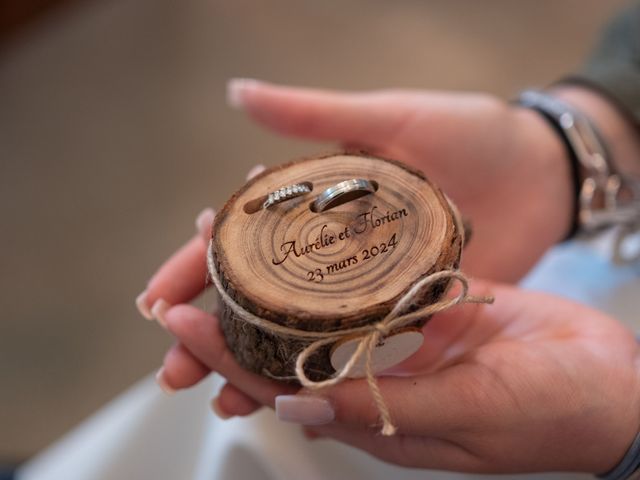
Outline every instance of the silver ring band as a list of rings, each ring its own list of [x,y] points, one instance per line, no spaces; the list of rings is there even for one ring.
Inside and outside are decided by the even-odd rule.
[[[369,194],[374,193],[377,189],[375,185],[371,181],[364,179],[351,179],[340,182],[333,186],[328,188],[318,195],[313,204],[313,210],[316,212],[321,212]]]
[[[303,195],[310,192],[311,190],[310,184],[306,183],[299,183],[286,186],[272,192],[268,195],[262,206],[263,210],[272,206],[283,202]]]

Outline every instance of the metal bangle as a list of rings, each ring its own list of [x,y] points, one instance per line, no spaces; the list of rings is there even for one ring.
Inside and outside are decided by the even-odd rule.
[[[637,260],[639,256],[625,258],[619,249],[624,238],[640,231],[640,181],[616,170],[602,137],[587,117],[567,103],[546,93],[529,89],[519,96],[519,105],[539,111],[551,121],[562,137],[581,169],[578,180],[576,223],[582,234],[592,234],[611,227],[620,227],[613,248],[613,257],[617,263]]]
[[[625,455],[619,463],[618,465],[608,472],[597,476],[598,479],[605,480],[628,480],[633,474],[637,472],[640,467],[640,434],[638,434],[627,451]]]

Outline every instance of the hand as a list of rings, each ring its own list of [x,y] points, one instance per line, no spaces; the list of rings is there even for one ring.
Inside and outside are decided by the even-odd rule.
[[[208,273],[206,267],[206,250],[210,241],[212,225],[216,212],[211,208],[205,208],[195,219],[197,234],[170,257],[150,279],[145,290],[136,298],[135,302],[140,314],[148,320],[157,320],[162,327],[166,328],[164,314],[172,305],[189,302],[199,295],[203,291]],[[195,385],[208,376],[211,370],[179,342],[171,347],[165,355],[163,365],[156,374],[156,379],[159,385],[168,395],[180,389],[185,389]],[[239,414],[246,410],[247,415],[261,406],[228,382],[220,393],[237,408]],[[262,165],[256,165],[247,174],[247,181],[260,173],[266,168]],[[225,415],[215,401],[213,407],[223,416]]]
[[[535,113],[510,107],[505,103],[486,95],[399,91],[345,94],[277,87],[253,81],[237,80],[229,83],[229,100],[232,105],[244,108],[257,121],[279,132],[313,139],[337,141],[347,146],[365,148],[375,153],[404,161],[426,171],[458,205],[474,225],[473,240],[465,251],[462,268],[470,274],[492,279],[514,280],[523,275],[545,250],[564,236],[568,227],[571,205],[568,169],[559,140]],[[141,312],[148,318],[152,317],[150,308],[155,305],[155,317],[162,318],[161,313],[170,305],[190,300],[203,290],[204,256],[212,219],[211,214],[199,222],[205,239],[196,237],[175,254],[151,280],[146,291],[136,300]],[[177,345],[167,353],[164,369],[158,373],[158,381],[166,390],[189,387],[209,373],[181,347]]]
[[[366,451],[382,459],[405,466],[487,473],[492,472],[577,471],[603,473],[619,462],[640,427],[639,348],[632,334],[616,321],[599,312],[550,295],[524,291],[510,286],[477,282],[471,287],[475,294],[494,293],[497,301],[493,306],[463,306],[434,317],[424,328],[425,342],[422,349],[394,372],[408,376],[388,376],[379,378],[380,387],[399,433],[394,437],[380,436],[378,415],[365,380],[350,380],[320,392],[301,391],[294,395],[295,389],[247,372],[238,366],[225,344],[216,318],[191,306],[177,305],[163,313],[166,326],[205,366],[220,373],[257,404],[275,407],[280,418],[311,424],[334,419],[327,424],[306,427],[309,435],[333,438]],[[218,403],[227,414],[251,412],[244,400],[236,407],[236,387],[228,394],[222,393]]]
[[[562,330],[564,318],[557,319],[556,340],[551,331],[544,332],[544,322],[524,320],[526,308],[515,303],[513,315],[518,318],[509,319],[508,315],[496,313],[493,319],[479,321],[484,315],[462,315],[445,321],[448,315],[440,315],[426,326],[427,341],[421,354],[413,357],[410,363],[404,366],[408,372],[419,373],[418,384],[437,401],[432,406],[455,404],[454,393],[469,401],[461,403],[469,407],[460,418],[469,420],[469,430],[443,427],[441,435],[432,430],[428,413],[420,417],[416,411],[406,409],[401,403],[412,397],[394,396],[394,392],[404,391],[406,395],[409,379],[393,378],[382,379],[384,396],[391,395],[389,402],[393,413],[401,404],[400,409],[419,416],[410,417],[410,422],[398,420],[401,436],[388,439],[377,436],[366,426],[375,422],[377,413],[372,409],[362,408],[371,404],[367,389],[362,386],[362,382],[347,382],[326,393],[336,410],[336,422],[329,426],[314,429],[314,433],[340,438],[389,460],[408,465],[430,466],[434,468],[451,468],[478,471],[496,470],[500,471],[562,469],[598,471],[604,471],[616,462],[630,442],[638,426],[637,417],[629,418],[636,409],[629,408],[629,404],[637,407],[637,392],[635,366],[636,347],[632,337],[623,329],[606,317],[574,305],[560,310],[557,314],[562,317],[569,309],[571,314],[584,314],[601,320],[590,322],[581,320],[569,336]],[[146,293],[139,304],[148,310],[155,302],[154,311],[157,318],[182,341],[166,355],[164,368],[160,373],[161,382],[171,388],[185,388],[197,382],[212,369],[218,371],[231,382],[224,387],[214,405],[218,412],[224,416],[249,414],[262,405],[274,406],[274,399],[278,395],[295,393],[295,388],[287,387],[244,371],[235,362],[225,346],[214,317],[186,305],[169,306],[189,301],[202,289],[205,272],[203,262],[205,243],[201,236],[196,236],[190,243],[172,257],[153,278]],[[284,89],[278,87],[250,84],[246,84],[236,88],[235,96],[253,116],[281,131],[292,132],[319,139],[335,138],[352,146],[366,147],[375,153],[399,158],[419,166],[408,154],[413,150],[407,146],[394,152],[390,146],[399,143],[392,138],[385,145],[375,148],[375,139],[380,137],[373,133],[366,142],[368,128],[374,126],[376,115],[384,123],[382,114],[393,113],[393,109],[382,100],[405,97],[404,107],[394,111],[409,110],[407,97],[417,94],[391,92],[351,96]],[[481,97],[438,94],[422,94],[423,100],[430,96],[436,105],[436,96],[447,104],[455,98],[459,101],[476,99],[465,106],[459,104],[451,111],[456,102],[450,103],[448,107],[435,108],[433,116],[438,118],[438,132],[458,130],[452,127],[447,129],[447,116],[451,115],[468,121],[459,123],[458,127],[468,124],[463,130],[476,131],[475,141],[485,145],[481,149],[488,160],[492,158],[488,151],[509,153],[510,149],[504,146],[516,142],[517,135],[522,135],[533,144],[533,136],[541,141],[540,133],[545,132],[547,141],[537,150],[540,155],[531,154],[541,162],[562,156],[561,148],[544,123],[533,114],[519,110],[512,110],[503,105],[499,108],[498,102]],[[462,168],[457,166],[458,162],[434,161],[437,167],[432,174],[430,165],[424,167],[429,175],[452,197],[473,220],[484,214],[486,222],[492,222],[493,228],[510,225],[517,216],[513,211],[528,212],[526,202],[521,202],[518,193],[533,198],[534,186],[544,185],[540,180],[541,172],[530,171],[528,177],[530,184],[528,188],[521,180],[487,187],[476,179],[485,172],[490,177],[501,179],[498,156],[492,168],[482,168],[472,162]],[[521,238],[522,232],[511,232],[507,235],[497,234],[494,230],[492,239],[489,230],[476,228],[475,237],[472,246],[493,241],[496,247],[487,254],[492,257],[501,252],[500,258],[494,259],[494,265],[469,249],[465,268],[477,274],[486,271],[488,276],[495,278],[515,279],[522,274],[535,259],[550,243],[548,239],[566,229],[569,215],[562,206],[571,202],[560,201],[555,211],[533,236],[533,248],[524,247],[513,238]],[[487,339],[487,346],[481,343],[473,344],[473,335],[465,333],[463,338],[455,340],[454,326],[466,325],[470,322],[477,324],[480,334],[475,341],[486,335],[486,323],[490,324],[497,320],[496,325],[504,325],[506,332],[509,324],[520,325],[520,330],[525,331],[529,327],[535,338],[537,329],[540,334],[536,345],[528,339],[519,339],[517,335],[509,341],[514,347],[520,342],[539,353],[540,363],[548,368],[538,376],[531,368],[530,360],[504,357],[515,365],[520,361],[520,369],[516,375],[517,368],[491,369],[491,362],[474,360],[477,352],[484,352],[477,358],[484,359],[487,352],[493,352],[497,347],[488,347],[496,339]],[[495,138],[491,141],[482,138],[482,124],[490,131],[489,125],[495,125],[498,118],[510,118],[512,122],[528,124],[530,128],[515,128],[510,139],[503,140],[502,149]],[[557,171],[559,164],[566,168],[566,163],[557,162],[553,165],[556,173],[544,172],[557,180],[563,178],[561,182],[552,181],[546,198],[529,205],[529,210],[548,208],[546,200],[555,196],[553,192],[556,187],[568,196],[568,171]],[[496,393],[487,389],[503,381],[498,375],[491,383],[491,374],[497,372],[519,385],[525,384],[523,391],[515,390],[516,395],[510,405],[508,389],[496,389]],[[464,144],[448,148],[438,144],[438,138],[431,138],[427,158],[441,158],[434,153],[440,151],[459,152],[448,160],[458,158],[465,161]],[[498,217],[508,215],[511,220],[507,222],[502,218],[489,218],[491,209],[482,206],[504,196],[518,197],[515,202],[506,201]],[[579,442],[585,440],[585,429],[603,439],[598,452],[592,453],[585,445],[580,455],[576,454]],[[577,367],[594,362],[592,382],[588,382],[584,370],[575,380],[567,377],[562,368]],[[447,177],[456,178],[447,168],[469,173],[463,177],[470,183],[453,194],[454,184],[451,188],[446,185]],[[369,111],[373,124],[362,123],[368,117],[357,100],[368,96],[378,98],[378,109]],[[612,347],[597,345],[599,349],[609,351],[605,356],[596,351],[596,358],[590,358],[589,349],[591,343],[595,344],[598,336],[611,340]],[[414,432],[408,434],[403,432],[421,418],[431,440],[426,440]],[[518,159],[512,159],[512,165],[502,165],[510,171],[505,176],[520,176],[525,168]],[[505,402],[505,415],[482,417],[481,413],[485,412]],[[358,113],[362,127],[359,132],[348,129],[350,114],[355,118]],[[523,255],[517,262],[508,262],[515,253],[504,253],[509,246],[505,241],[510,240],[514,249]],[[545,380],[558,382],[558,391],[552,389],[548,397],[543,394],[548,390],[542,389]],[[586,324],[605,323],[599,335],[589,334]],[[610,373],[608,362],[617,362],[626,366]],[[522,231],[531,232],[530,226],[536,216],[534,211],[527,225],[520,225]],[[408,119],[404,127],[397,129],[408,132],[416,120]],[[602,378],[606,379],[612,393],[602,392]],[[541,453],[532,458],[529,450],[526,454],[521,450],[532,447]],[[572,441],[572,451],[566,452],[554,447],[564,447]],[[511,355],[527,357],[527,349],[523,349]],[[534,313],[538,300],[526,302]],[[567,384],[575,388],[575,399],[566,388]],[[607,426],[603,420],[608,415],[615,419]],[[396,133],[395,138],[411,137],[408,133]],[[531,411],[518,410],[517,404],[526,405]],[[565,356],[559,354],[566,350],[557,343],[568,343]],[[426,451],[416,450],[416,444],[426,445]],[[500,296],[507,287],[500,287],[495,293]],[[327,121],[341,117],[343,124],[332,122]],[[438,381],[446,378],[459,379],[445,382],[441,385]],[[551,347],[540,339],[554,340]],[[438,324],[452,325],[439,331]],[[627,399],[624,407],[620,407],[620,398]],[[264,111],[260,111],[260,101],[267,105]],[[311,111],[306,122],[302,121],[305,113]],[[556,425],[562,425],[557,434],[553,434]],[[472,401],[476,398],[485,400],[486,404]],[[478,118],[492,112],[483,122]],[[593,397],[585,392],[593,387]],[[275,118],[268,118],[269,111],[274,112]],[[515,297],[533,295],[518,293]],[[570,396],[573,402],[562,402]],[[450,363],[441,363],[441,359],[447,359]],[[442,180],[435,176],[441,171]],[[336,102],[325,102],[333,97]],[[403,448],[404,445],[411,446],[411,450]],[[420,114],[416,113],[412,117],[419,118]],[[380,130],[375,133],[382,135],[384,131]],[[468,343],[463,342],[464,337],[469,339]],[[439,350],[435,344],[441,341]],[[478,211],[476,216],[469,211]],[[496,338],[501,338],[497,329]],[[479,381],[474,381],[477,372]],[[455,412],[450,412],[454,421]],[[527,156],[532,152],[525,149]],[[451,388],[442,389],[445,384]],[[468,366],[468,358],[473,360]],[[286,112],[278,113],[279,108]],[[570,425],[572,418],[577,420]],[[577,328],[583,328],[580,334]],[[472,453],[465,456],[467,450]],[[327,108],[320,108],[323,103]],[[456,384],[461,390],[456,391]],[[481,221],[475,220],[476,225]]]
[[[549,247],[565,237],[571,224],[573,193],[566,153],[556,134],[537,113],[512,106],[486,94],[391,90],[366,93],[342,93],[276,86],[251,80],[235,80],[230,83],[229,94],[230,103],[244,110],[257,122],[279,133],[315,140],[336,141],[345,146],[365,149],[373,153],[403,161],[422,170],[454,200],[464,216],[472,221],[473,237],[463,257],[462,269],[471,275],[501,281],[515,281],[525,273]]]

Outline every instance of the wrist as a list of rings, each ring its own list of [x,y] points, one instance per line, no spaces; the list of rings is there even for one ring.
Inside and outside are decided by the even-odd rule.
[[[545,225],[548,247],[558,243],[566,238],[573,224],[575,200],[575,189],[568,152],[561,139],[548,122],[537,112],[528,108],[513,106],[514,122],[518,132],[520,152],[516,154],[526,159],[529,168],[524,177],[529,187],[523,191],[530,191],[532,215],[542,216],[531,226]]]
[[[585,89],[569,88],[551,94],[533,90],[524,91],[519,98],[519,103],[540,113],[548,122],[565,144],[572,171],[574,190],[574,221],[571,236],[576,232],[591,234],[615,227],[612,256],[615,263],[624,264],[637,260],[640,254],[629,255],[623,244],[627,237],[640,229],[640,177],[635,171],[640,172],[637,155],[640,151],[639,139],[633,125],[626,120],[626,116],[603,96]],[[605,125],[604,135],[591,117],[597,118],[599,123]],[[618,154],[618,165],[611,157]]]
[[[550,89],[550,93],[556,97],[569,103],[589,118],[603,136],[615,165],[623,173],[640,179],[640,136],[636,129],[611,101],[601,94],[587,87],[578,85],[559,85]]]

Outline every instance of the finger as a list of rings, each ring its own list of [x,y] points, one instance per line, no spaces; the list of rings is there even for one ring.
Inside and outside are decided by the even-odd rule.
[[[254,119],[263,125],[280,133],[310,139],[336,141],[353,145],[376,147],[388,143],[389,139],[393,138],[411,116],[414,109],[410,94],[397,91],[382,91],[367,93],[346,93],[330,91],[279,86],[249,79],[232,79],[228,85],[228,100],[232,106],[243,109]]]
[[[170,258],[149,281],[147,288],[136,299],[136,305],[141,314],[151,321],[155,316],[152,311],[155,304],[161,299],[164,303],[164,307],[175,304],[188,302],[197,296],[205,287],[207,274],[205,257],[208,244],[211,237],[211,230],[215,215],[215,211],[211,208],[204,208],[196,218],[195,223],[198,234]],[[256,165],[247,173],[247,181],[267,169],[262,165]]]
[[[455,443],[432,437],[418,437],[397,435],[391,437],[381,436],[376,430],[348,427],[341,425],[328,425],[313,427],[305,427],[305,433],[308,438],[331,438],[363,450],[385,461],[409,467],[443,470],[451,470],[471,472],[480,472],[486,469],[485,465],[472,453]]]
[[[431,436],[458,435],[496,415],[496,410],[487,388],[497,386],[495,378],[488,373],[465,364],[461,364],[433,374],[414,377],[379,377],[376,384],[390,416],[390,420],[399,435],[424,435],[427,431]],[[280,395],[276,400],[276,414],[280,420],[307,425],[321,425],[335,423],[348,427],[371,428],[379,432],[382,426],[380,407],[374,400],[371,387],[365,379],[345,381],[334,386],[315,391],[306,390],[294,395]]]
[[[456,418],[456,414],[461,413],[457,405],[452,403],[456,398],[457,391],[450,386],[448,380],[440,372],[430,376],[412,377],[380,377],[377,381],[383,400],[390,413],[392,423],[400,434],[421,434],[426,431],[436,433],[446,430],[455,430],[460,424],[460,418]],[[348,426],[380,429],[381,425],[380,411],[373,399],[371,389],[365,379],[347,381],[316,393],[327,400],[334,410],[334,422]]]
[[[215,213],[212,208],[206,208],[198,215],[195,222],[198,233],[167,260],[152,277],[148,283],[147,287],[136,299],[136,305],[141,314],[149,320],[156,318],[152,311],[157,302],[162,300],[164,307],[175,304],[189,302],[204,290],[208,273],[206,266],[206,250],[210,235],[211,226]]]
[[[211,208],[204,208],[196,218],[195,223],[197,232],[199,233],[205,245],[208,245],[212,235],[211,229],[215,218],[215,211]]]
[[[198,295],[205,288],[207,273],[205,258],[206,247],[200,234],[197,234],[166,261],[148,283],[147,289],[136,298],[136,304],[141,314],[151,320],[154,316],[151,311],[156,302],[162,300],[169,305],[190,301]]]
[[[165,392],[170,394],[178,390],[194,386],[210,374],[211,370],[194,357],[182,344],[177,344],[169,349],[164,359],[163,366],[157,375],[158,384]],[[246,416],[259,409],[261,405],[230,383],[226,383],[212,403],[212,407],[218,416],[224,419],[234,416]]]
[[[225,383],[218,395],[212,402],[212,408],[217,415],[224,419],[234,416],[246,416],[251,414],[262,407],[258,402],[230,383]]]
[[[172,393],[180,389],[188,388],[200,382],[210,373],[210,369],[203,364],[196,358],[181,344],[176,344],[169,349],[164,358],[163,365],[156,375],[156,379],[160,387],[167,393]]]
[[[172,333],[198,358],[209,368],[219,373],[236,387],[261,404],[273,407],[277,395],[297,392],[298,388],[268,379],[243,369],[236,361],[233,355],[229,350],[219,328],[217,318],[190,305],[178,305],[169,309],[165,315],[167,328]]]
[[[247,174],[246,179],[249,180],[253,179],[256,176],[263,172],[266,168],[263,164],[258,164],[251,168]]]

